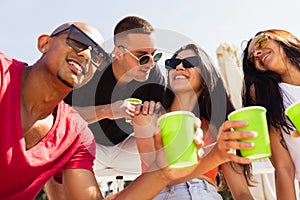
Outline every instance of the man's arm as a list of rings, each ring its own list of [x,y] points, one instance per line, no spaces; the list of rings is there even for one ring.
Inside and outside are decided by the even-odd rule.
[[[80,114],[82,118],[90,124],[106,118],[108,118],[110,111],[109,106],[111,105],[109,104],[106,105],[92,106],[81,107],[77,106],[73,106],[74,109]]]
[[[84,107],[74,106],[73,107],[81,116],[84,119],[90,124],[106,118],[113,120],[113,119],[117,119],[126,117],[130,117],[134,116],[135,105],[128,103],[124,100],[120,100],[111,104],[92,106],[88,106]]]
[[[146,200],[150,200],[158,194],[163,188],[167,186],[169,182],[169,178],[164,174],[167,174],[166,169],[162,169],[142,174],[123,190],[118,193],[109,196],[104,200]],[[93,173],[91,171],[83,169],[68,169],[64,171],[63,180],[66,195],[67,199],[78,200],[98,200],[103,199],[100,190]]]
[[[78,200],[96,200],[103,199],[103,197],[100,190],[97,182],[94,175],[91,171],[84,169],[65,169],[63,173],[63,184],[67,198],[67,199]]]
[[[168,185],[169,181],[168,177],[165,176],[166,171],[162,170],[158,170],[156,171],[148,172],[141,175],[136,179],[128,186],[123,190],[118,193],[117,193],[106,198],[104,199],[107,200],[152,200],[162,189]]]

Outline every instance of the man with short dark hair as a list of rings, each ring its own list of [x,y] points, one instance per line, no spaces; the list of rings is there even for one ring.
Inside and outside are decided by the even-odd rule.
[[[103,72],[97,71],[92,80],[82,88],[75,90],[69,94],[65,101],[73,106],[89,124],[97,143],[97,149],[94,169],[96,176],[100,176],[105,175],[105,169],[112,169],[117,174],[133,174],[137,175],[141,173],[141,164],[134,137],[132,124],[125,122],[125,117],[130,118],[134,116],[134,112],[135,105],[127,103],[125,99],[131,97],[137,98],[146,101],[161,101],[162,95],[164,90],[165,80],[156,63],[163,54],[156,49],[153,37],[153,28],[150,23],[146,20],[136,16],[128,16],[121,20],[116,26],[114,32],[114,37],[113,62]]]

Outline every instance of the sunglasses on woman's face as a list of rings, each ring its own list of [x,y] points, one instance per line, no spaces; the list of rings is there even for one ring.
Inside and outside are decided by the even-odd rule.
[[[255,52],[264,48],[267,46],[269,38],[269,36],[265,34],[263,34],[256,37],[256,43],[255,41],[253,49],[250,52],[248,56],[248,58],[253,64],[254,62],[254,54]]]
[[[162,53],[160,52],[156,53],[153,55],[149,54],[145,54],[139,57],[136,56],[132,53],[125,47],[122,45],[117,46],[120,48],[122,48],[126,51],[133,57],[137,60],[140,65],[144,65],[148,63],[151,57],[153,61],[153,62],[157,62],[161,59],[162,55]]]
[[[109,55],[95,42],[86,34],[83,31],[73,24],[71,25],[66,27],[61,30],[56,32],[51,35],[51,37],[57,36],[65,31],[69,30],[68,37],[67,35],[66,42],[67,44],[78,53],[83,51],[89,48],[91,48],[91,60],[94,65],[100,70],[101,70],[110,63],[111,63],[111,59]]]
[[[190,56],[192,57],[183,58],[185,59],[173,58],[165,60],[165,68],[168,70],[176,69],[177,66],[182,63],[183,67],[186,68],[192,68],[198,66],[200,64],[199,57],[197,56]]]

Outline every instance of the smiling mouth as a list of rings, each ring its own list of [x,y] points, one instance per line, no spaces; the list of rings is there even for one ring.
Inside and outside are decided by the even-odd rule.
[[[150,72],[150,70],[146,69],[148,70],[144,69],[140,69],[141,72],[144,73],[149,74]]]
[[[269,54],[270,53],[268,53],[264,55],[262,59],[262,62],[264,62],[267,56],[268,58]]]
[[[83,73],[83,69],[82,66],[77,63],[73,61],[68,61],[68,62],[70,65],[71,67],[72,65],[71,70],[77,75],[81,75]]]
[[[187,79],[187,77],[183,75],[177,75],[179,76],[175,76],[174,79],[174,80],[183,79]]]

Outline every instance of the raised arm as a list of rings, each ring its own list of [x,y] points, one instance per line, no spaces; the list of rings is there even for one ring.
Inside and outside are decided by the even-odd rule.
[[[157,119],[159,115],[159,111],[161,107],[161,105],[159,102],[155,103],[154,101],[149,102],[145,101],[142,107],[137,107],[134,118],[133,117],[132,123],[134,128],[134,132],[137,146],[142,163],[143,172],[144,170],[154,162],[155,162],[156,157],[156,153],[155,144],[153,138],[154,135],[156,131],[157,125]]]
[[[74,108],[81,116],[84,119],[90,124],[106,118],[111,119],[117,119],[127,117],[132,117],[134,116],[135,106],[134,104],[131,104],[124,100],[120,100],[110,104],[101,105],[93,106],[80,107],[78,106],[73,106]]]

